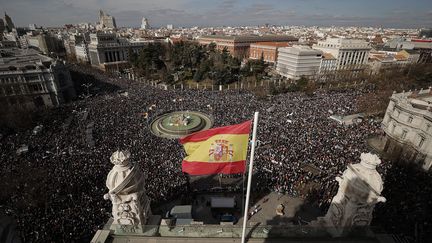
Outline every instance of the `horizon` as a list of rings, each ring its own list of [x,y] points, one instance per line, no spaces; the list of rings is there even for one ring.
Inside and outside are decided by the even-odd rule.
[[[337,0],[309,0],[305,1],[297,0],[284,1],[278,0],[270,0],[263,3],[256,0],[247,1],[243,0],[208,1],[188,0],[162,0],[157,2],[149,1],[126,0],[119,2],[108,0],[39,0],[36,4],[30,0],[16,0],[12,2],[6,1],[0,5],[0,12],[7,12],[17,26],[24,27],[34,24],[38,26],[60,27],[66,24],[94,23],[98,21],[98,13],[99,9],[114,17],[119,27],[140,27],[142,17],[148,18],[151,27],[158,28],[171,24],[176,28],[183,27],[214,27],[229,26],[233,27],[250,26],[261,26],[266,24],[278,26],[332,27],[375,27],[408,29],[430,28],[432,24],[432,3],[424,0],[415,1],[415,4],[401,0],[384,0],[379,2],[368,0],[361,2],[352,2]]]

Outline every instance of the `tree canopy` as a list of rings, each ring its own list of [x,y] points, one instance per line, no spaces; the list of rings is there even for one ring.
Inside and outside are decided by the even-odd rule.
[[[215,45],[211,44],[207,46],[203,46],[193,42],[180,42],[172,45],[167,43],[167,45],[158,43],[146,45],[139,53],[130,52],[129,59],[135,70],[140,74],[148,78],[157,78],[168,83],[179,82],[192,79],[197,82],[207,79],[213,80],[214,84],[227,84],[238,80],[240,72],[240,60],[232,56],[227,49],[217,50]],[[253,72],[257,73],[264,70],[260,65],[252,68]]]

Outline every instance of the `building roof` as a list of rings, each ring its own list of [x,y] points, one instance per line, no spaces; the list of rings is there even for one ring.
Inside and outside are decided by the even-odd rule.
[[[289,42],[259,42],[251,44],[251,46],[255,46],[260,47],[258,46],[267,47],[287,47],[291,46]]]
[[[380,44],[384,43],[384,42],[381,36],[375,36],[375,37],[371,39],[371,42],[378,43],[376,44]]]
[[[215,35],[204,35],[206,36],[202,36],[198,39],[213,39],[218,40],[216,39],[225,40],[232,40],[236,42],[250,41],[259,42],[265,42],[270,41],[268,42],[281,41],[296,41],[299,39],[297,38],[292,36],[280,35],[273,35],[255,36],[251,35],[247,36],[235,36]]]
[[[333,60],[337,59],[330,53],[323,53],[322,57],[324,58],[322,59],[326,59],[328,60],[335,59]]]
[[[20,68],[18,69],[27,68],[34,68],[38,67],[41,68],[45,68],[44,63],[52,62],[53,60],[52,58],[42,55],[41,55],[39,51],[32,49],[9,48],[7,49],[0,49],[0,71],[15,71],[9,68]]]
[[[424,89],[418,91],[411,91],[399,93],[395,93],[391,96],[391,100],[395,101],[398,105],[407,109],[412,110],[418,113],[422,113],[424,115],[432,118],[432,88]]]
[[[408,60],[408,57],[405,55],[399,53],[394,56],[394,57],[397,61],[401,61]]]
[[[294,46],[292,47],[288,47],[280,48],[279,51],[281,52],[293,54],[301,56],[305,55],[321,55],[323,52],[319,50],[313,49],[307,46]]]

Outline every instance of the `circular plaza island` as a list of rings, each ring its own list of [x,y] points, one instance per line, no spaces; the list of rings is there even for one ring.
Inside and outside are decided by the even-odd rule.
[[[167,138],[178,138],[183,137],[192,133],[211,128],[213,125],[213,118],[210,116],[201,112],[193,111],[175,111],[167,113],[161,115],[152,120],[150,124],[150,129],[153,134],[160,137]]]

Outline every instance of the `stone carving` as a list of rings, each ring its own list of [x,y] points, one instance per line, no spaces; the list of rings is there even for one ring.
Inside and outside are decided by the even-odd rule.
[[[327,228],[330,233],[334,236],[341,236],[349,232],[353,227],[370,225],[372,218],[372,214],[375,204],[379,202],[384,202],[387,200],[381,194],[383,187],[383,182],[375,167],[381,163],[380,159],[376,155],[369,153],[361,153],[361,163],[349,165],[341,177],[335,177],[339,184],[339,188],[337,193],[332,200],[329,210],[325,216],[312,223],[314,225],[318,224]]]
[[[150,208],[150,202],[145,193],[145,186],[144,182],[145,178],[138,166],[131,166],[129,159],[131,154],[127,151],[115,151],[110,158],[110,160],[114,165],[113,169],[109,173],[106,181],[106,185],[109,190],[109,192],[103,196],[105,200],[111,199],[112,205],[112,215],[114,219],[113,224],[136,226],[145,225],[151,213]]]

